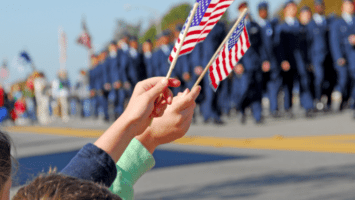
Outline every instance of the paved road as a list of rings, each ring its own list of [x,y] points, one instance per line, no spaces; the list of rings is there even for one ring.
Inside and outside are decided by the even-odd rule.
[[[355,199],[355,161],[354,157],[355,149],[355,123],[351,118],[350,112],[328,116],[322,116],[309,120],[297,116],[295,120],[274,120],[268,119],[266,125],[260,126],[254,125],[251,120],[244,126],[239,124],[237,118],[233,115],[232,119],[226,119],[226,126],[203,125],[200,118],[197,125],[193,125],[189,131],[186,138],[171,144],[160,147],[154,154],[157,163],[156,168],[144,175],[135,186],[135,199],[264,199]],[[66,124],[56,122],[47,127],[32,127],[16,129],[8,129],[17,149],[16,158],[27,165],[34,162],[43,164],[38,167],[44,169],[49,165],[58,165],[58,158],[64,163],[81,147],[88,142],[92,142],[109,126],[92,120],[82,121],[75,119]],[[70,127],[76,129],[68,129],[62,127]]]

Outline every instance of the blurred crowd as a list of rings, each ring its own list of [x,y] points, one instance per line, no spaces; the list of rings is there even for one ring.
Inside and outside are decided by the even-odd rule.
[[[197,101],[205,123],[223,124],[221,116],[225,113],[228,117],[232,110],[237,110],[241,115],[240,122],[245,124],[247,117],[246,110],[250,109],[256,123],[263,123],[266,113],[275,118],[283,117],[294,118],[293,107],[295,96],[299,97],[300,103],[305,112],[305,117],[314,117],[319,113],[328,113],[335,111],[332,106],[334,98],[340,101],[339,111],[354,107],[355,91],[355,63],[352,56],[355,52],[355,31],[354,2],[350,0],[342,0],[342,16],[325,16],[325,4],[323,0],[314,0],[314,13],[306,6],[299,9],[294,1],[286,1],[284,5],[284,20],[269,17],[269,5],[262,1],[258,6],[258,16],[254,17],[248,14],[246,18],[246,25],[250,39],[251,47],[240,61],[234,68],[234,72],[220,86],[216,92],[209,87],[208,73],[201,83],[202,91]],[[112,41],[108,47],[99,53],[92,55],[89,71],[82,70],[76,83],[71,86],[65,70],[58,71],[58,79],[48,84],[43,74],[35,72],[22,84],[15,84],[9,93],[2,95],[3,107],[7,109],[9,118],[21,124],[23,120],[36,121],[42,124],[46,124],[58,117],[67,122],[71,115],[100,118],[106,121],[112,121],[118,118],[123,112],[135,85],[140,81],[150,77],[166,76],[170,66],[168,58],[183,26],[179,24],[174,29],[166,30],[156,36],[156,42],[147,40],[140,46],[137,37],[127,33],[118,41]],[[181,81],[181,86],[172,90],[175,95],[187,88],[191,88],[223,40],[230,28],[225,22],[219,21],[203,43],[199,43],[191,54],[180,56],[172,75]],[[263,112],[262,99],[267,99],[269,112]],[[240,12],[249,6],[247,2],[241,2],[237,8]]]
[[[48,82],[44,74],[36,71],[29,75],[25,81],[16,83],[12,85],[10,91],[5,91],[3,87],[0,84],[0,122],[7,120],[12,122],[17,125],[25,125],[37,123],[42,124],[47,124],[56,119],[59,118],[66,122],[69,121],[71,97],[75,96],[69,81],[66,70],[60,70],[58,73],[57,78],[51,82]]]

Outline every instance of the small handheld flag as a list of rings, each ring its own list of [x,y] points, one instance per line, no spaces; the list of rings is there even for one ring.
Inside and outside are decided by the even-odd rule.
[[[250,46],[248,34],[246,30],[244,20],[245,22],[245,17],[247,13],[248,9],[244,9],[244,10],[236,22],[233,27],[219,47],[213,56],[196,82],[193,87],[197,86],[201,81],[212,65],[215,61],[215,66],[218,66],[220,74],[222,69],[225,74],[221,74],[221,80],[219,74],[212,73],[213,77],[211,77],[210,78],[212,82],[214,77],[215,82],[214,86],[214,90],[218,89],[218,84],[227,77],[231,70],[227,69],[229,68],[233,69],[233,67],[227,66],[232,64],[234,67],[233,63],[237,63],[245,53]],[[217,63],[216,61],[217,58],[219,58]],[[241,36],[244,38],[240,40]],[[223,62],[223,65],[219,64]],[[211,72],[210,75],[211,76]]]
[[[210,32],[223,15],[228,8],[235,0],[197,0],[196,3],[200,3],[196,13],[193,18],[191,26],[188,30],[185,40],[183,40],[183,35],[188,23],[187,19],[185,23],[178,39],[176,42],[174,47],[169,58],[169,62],[173,61],[174,57],[186,54],[192,52],[195,47],[197,43],[204,41]],[[182,39],[184,42],[182,46],[179,54],[177,51],[180,43]]]
[[[246,27],[244,22],[245,20],[245,16],[235,30],[232,35],[227,42],[217,58],[214,62],[209,69],[209,74],[211,85],[214,90],[217,90],[218,86],[219,86],[220,82],[227,78],[229,74],[233,71],[234,66],[236,66],[238,62],[244,55],[249,48],[250,47],[250,43]]]
[[[195,3],[193,8],[188,18],[188,20],[185,29],[183,29],[183,35],[181,40],[177,45],[177,54],[179,54],[183,45],[184,40],[185,42],[185,37],[186,37],[191,24],[192,24],[193,16],[195,16],[195,12],[196,13],[199,6],[199,4],[197,3]],[[169,79],[171,75],[173,70],[175,67],[178,57],[177,55],[176,57],[174,57],[171,64],[167,75],[166,78]]]

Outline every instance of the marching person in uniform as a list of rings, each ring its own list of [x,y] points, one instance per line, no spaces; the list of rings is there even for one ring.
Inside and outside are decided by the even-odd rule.
[[[138,47],[138,39],[135,35],[130,37],[129,46],[130,46],[129,53],[129,61],[127,71],[128,76],[132,86],[135,86],[138,82],[143,80],[146,79],[146,68],[144,62],[144,58],[143,54],[139,51]]]
[[[354,7],[354,2],[351,0],[343,0],[342,11],[342,17],[333,23],[330,34],[330,42],[331,50],[334,61],[336,61],[336,69],[338,76],[338,85],[336,89],[342,93],[342,102],[341,109],[343,109],[349,96],[353,98],[355,97],[355,87],[351,86],[351,82],[355,82],[355,28]],[[355,112],[354,117],[355,119]]]
[[[104,114],[104,120],[107,122],[109,122],[109,95],[111,91],[112,87],[111,82],[111,77],[110,64],[108,54],[108,52],[106,48],[102,53],[102,62],[102,72],[103,90],[103,98],[104,102],[101,104],[103,104]]]
[[[161,35],[158,36],[160,45],[156,52],[155,51],[156,56],[152,65],[156,67],[156,75],[159,76],[166,76],[168,72],[170,66],[168,60],[169,57],[173,47],[170,41],[171,32],[168,30],[164,30]],[[171,77],[175,77],[175,73],[174,70],[171,76]]]
[[[184,89],[187,88],[187,83],[191,80],[190,69],[190,65],[189,60],[190,54],[186,54],[188,55],[183,55],[179,56],[174,69],[175,72],[173,73],[175,74],[177,79],[181,80],[182,82],[181,86],[176,88],[172,88],[173,94],[177,96],[178,92],[183,92]],[[175,39],[174,43],[176,42],[179,37],[180,33],[182,30],[183,26],[179,24],[177,25],[176,26],[174,32],[174,39]]]
[[[153,65],[153,52],[152,54],[153,45],[151,41],[151,40],[148,39],[143,43],[142,48],[144,56],[144,62],[146,69],[146,74],[148,78],[155,77],[155,69]]]
[[[278,96],[282,83],[282,79],[280,76],[280,69],[279,64],[277,60],[276,53],[277,53],[275,44],[274,39],[275,33],[275,29],[278,21],[272,21],[268,19],[268,3],[262,1],[258,6],[259,16],[257,22],[261,29],[261,34],[262,40],[266,55],[266,59],[262,65],[263,77],[263,84],[266,90],[267,97],[269,98],[270,104],[270,112],[272,117],[279,117],[278,108]]]
[[[257,124],[262,123],[262,108],[261,104],[262,96],[262,71],[261,66],[268,62],[268,65],[271,65],[267,59],[262,39],[260,26],[255,22],[251,20],[249,12],[246,17],[246,26],[249,36],[251,46],[244,56],[239,62],[236,67],[240,75],[237,78],[237,87],[234,88],[234,92],[238,94],[237,95],[238,101],[237,109],[242,113],[241,121],[244,125],[246,122],[246,118],[245,109],[250,106],[255,120]],[[242,2],[237,9],[241,12],[249,6],[246,2]]]
[[[109,83],[108,78],[106,70],[107,70],[106,65],[106,61],[105,63],[107,53],[105,51],[100,53],[99,58],[99,63],[97,67],[96,66],[96,71],[95,88],[97,92],[97,108],[99,111],[99,115],[101,111],[102,113],[105,121],[109,121],[108,110],[108,104],[107,100],[106,95],[108,92],[105,87],[110,84]]]
[[[108,50],[109,54],[107,60],[108,60],[108,64],[110,75],[109,73],[111,89],[109,92],[108,99],[108,106],[109,110],[110,120],[113,118],[116,119],[119,115],[119,113],[116,113],[115,107],[116,109],[118,102],[118,90],[122,87],[122,83],[120,81],[119,67],[119,63],[117,53],[117,45],[115,41],[112,41],[108,48]]]
[[[313,16],[313,18],[307,27],[309,36],[309,45],[310,57],[313,68],[314,76],[315,105],[318,110],[329,109],[331,101],[331,92],[328,92],[328,104],[327,108],[321,101],[321,98],[323,93],[323,89],[325,85],[325,81],[327,80],[328,84],[327,90],[332,90],[333,88],[332,80],[329,80],[329,74],[325,80],[325,75],[331,73],[333,70],[332,62],[330,52],[329,40],[329,36],[330,20],[327,19],[325,15],[325,5],[323,0],[314,0],[314,7],[316,12]]]
[[[203,71],[202,62],[202,52],[203,54],[202,47],[202,43],[197,43],[199,44],[196,44],[195,48],[191,53],[189,57],[189,68],[190,66],[189,72],[184,72],[184,74],[189,73],[187,74],[191,75],[190,81],[187,81],[187,79],[185,79],[185,87],[191,89]],[[202,110],[201,105],[204,100],[204,89],[202,89],[200,94],[196,100],[196,104],[198,104],[200,109],[201,114]],[[196,123],[196,115],[194,112],[193,119],[193,123]],[[201,81],[199,85],[203,88],[204,88],[204,81]],[[208,87],[208,86],[209,85],[205,86]]]
[[[310,46],[311,41],[310,40],[310,35],[308,30],[308,26],[312,19],[312,13],[311,9],[307,6],[303,6],[300,10],[299,18],[300,22],[300,36],[299,34],[300,42],[300,47],[302,55],[303,58],[306,66],[306,70],[307,78],[309,81],[309,89],[311,93],[312,99],[313,102],[315,96],[314,79],[314,70],[312,66]],[[302,100],[301,98],[301,105],[303,106],[304,97]]]
[[[282,75],[283,81],[283,87],[285,95],[284,102],[285,109],[289,115],[289,117],[293,117],[292,110],[292,93],[294,85],[295,77],[299,77],[300,86],[301,92],[300,90],[301,103],[303,107],[306,111],[306,117],[311,117],[313,109],[313,100],[310,85],[309,74],[307,73],[306,58],[305,58],[301,48],[301,38],[302,36],[300,23],[298,21],[296,17],[297,13],[297,4],[293,1],[289,1],[285,3],[284,9],[285,17],[285,22],[277,26],[276,30],[275,41],[278,48],[278,52],[277,54],[278,58],[281,62]]]
[[[91,57],[91,68],[89,72],[89,83],[90,95],[90,99],[91,115],[95,118],[97,117],[97,113],[96,106],[97,102],[96,97],[97,94],[96,93],[95,87],[96,77],[95,73],[96,71],[95,69],[98,63],[97,58],[97,56],[93,54]]]
[[[123,112],[124,110],[124,105],[126,97],[128,97],[132,88],[132,86],[128,81],[128,75],[126,72],[128,64],[129,52],[129,44],[128,46],[129,38],[130,36],[126,33],[121,40],[119,40],[117,44],[118,48],[117,50],[118,68],[118,73],[119,79],[115,81],[114,85],[116,86],[114,89],[118,91],[117,96],[118,101],[117,102],[115,110],[116,116],[117,119]]]
[[[209,86],[209,76],[210,75],[206,74],[202,81],[203,87],[202,89],[204,94],[204,99],[201,105],[201,111],[204,118],[204,122],[207,123],[212,119],[214,124],[220,125],[224,124],[221,118],[221,112],[218,106],[218,96]],[[222,42],[226,33],[225,28],[225,24],[221,22],[218,22],[201,45],[202,64],[203,68],[207,65],[217,49]]]

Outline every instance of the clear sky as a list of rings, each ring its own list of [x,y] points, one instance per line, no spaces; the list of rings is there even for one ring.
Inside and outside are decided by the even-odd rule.
[[[181,3],[188,3],[193,4],[196,0],[132,0],[128,1],[120,0],[103,0],[99,1],[67,0],[56,1],[40,0],[4,0],[0,2],[0,65],[5,57],[8,61],[8,66],[10,69],[10,77],[5,83],[13,82],[25,77],[30,71],[28,67],[22,72],[14,61],[16,56],[23,50],[27,50],[34,62],[38,70],[43,71],[50,81],[54,79],[59,68],[58,28],[62,27],[66,34],[68,42],[67,55],[67,68],[71,82],[75,81],[79,70],[88,66],[88,57],[86,49],[75,42],[81,31],[81,23],[82,15],[86,16],[87,25],[92,37],[93,45],[96,50],[101,50],[105,44],[113,38],[113,34],[116,24],[116,20],[123,19],[131,23],[136,23],[143,20],[145,29],[148,26],[149,20],[157,16],[162,16],[172,7]],[[242,0],[236,0],[228,10],[230,19],[235,19],[237,15],[236,7]],[[275,11],[286,0],[269,0],[271,12]],[[262,0],[249,0],[252,13],[255,17],[256,11],[256,6]],[[153,16],[152,12],[143,7],[154,9],[156,16]],[[129,10],[125,9],[129,3],[133,9]]]

